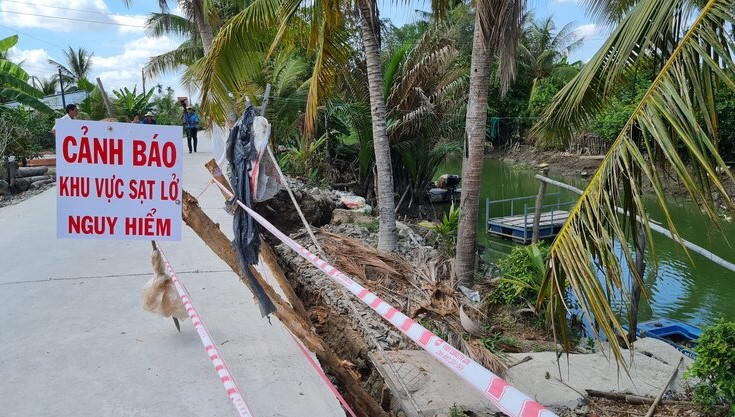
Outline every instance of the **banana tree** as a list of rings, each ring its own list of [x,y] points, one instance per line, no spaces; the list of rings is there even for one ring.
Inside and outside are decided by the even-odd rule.
[[[41,91],[28,84],[29,74],[18,65],[4,58],[0,58],[0,102],[16,101],[24,105],[44,113],[53,113],[53,110],[40,100],[44,96]],[[0,54],[5,53],[18,42],[18,36],[14,35],[0,40]]]
[[[113,104],[116,111],[132,120],[136,115],[141,116],[146,112],[151,110],[151,105],[150,100],[156,90],[152,89],[147,93],[136,94],[136,86],[131,92],[126,86],[122,89],[118,90],[113,90],[113,95],[115,96],[115,100]]]

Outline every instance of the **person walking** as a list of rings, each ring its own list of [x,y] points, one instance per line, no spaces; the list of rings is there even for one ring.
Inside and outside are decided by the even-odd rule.
[[[184,125],[186,132],[187,142],[189,153],[196,152],[197,152],[197,126],[199,122],[199,118],[195,111],[193,107],[189,106],[186,110],[184,117]],[[193,143],[193,149],[192,146],[192,141]]]
[[[65,108],[65,115],[60,118],[61,119],[76,119],[78,114],[78,109],[77,105],[73,104],[68,104]],[[52,129],[51,130],[52,134],[55,135],[56,129],[56,123],[54,123],[54,125]]]

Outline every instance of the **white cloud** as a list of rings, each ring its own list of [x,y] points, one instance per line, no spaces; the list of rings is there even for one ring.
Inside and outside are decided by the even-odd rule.
[[[16,0],[0,2],[0,22],[20,28],[38,28],[56,32],[102,31],[108,29],[115,22],[109,13],[106,4],[101,0],[68,0],[62,3],[55,0],[34,0],[31,4]]]
[[[553,0],[552,3],[559,4],[576,4],[580,2],[580,0]]]
[[[578,38],[590,37],[596,35],[600,34],[600,27],[594,23],[582,25],[576,28],[574,32]]]
[[[35,76],[39,78],[46,79],[56,72],[56,68],[52,65],[47,62],[51,57],[46,50],[42,49],[23,50],[16,47],[14,47],[9,50],[9,57],[10,61],[21,64],[22,68],[30,75]]]
[[[111,94],[111,90],[126,87],[132,89],[136,84],[140,93],[142,83],[141,70],[151,57],[172,50],[178,46],[178,42],[168,37],[155,38],[141,37],[124,44],[124,51],[120,54],[106,57],[95,55],[93,59],[93,72],[101,78],[106,90]],[[156,80],[147,80],[147,87],[151,87]]]
[[[113,21],[119,25],[118,29],[118,33],[123,34],[143,34],[145,30],[145,23],[147,19],[146,16],[138,15],[110,15],[110,17]]]

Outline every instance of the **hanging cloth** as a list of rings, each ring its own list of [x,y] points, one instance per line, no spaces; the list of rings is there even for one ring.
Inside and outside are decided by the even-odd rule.
[[[248,103],[242,116],[237,122],[231,131],[228,140],[227,156],[230,162],[230,181],[237,199],[252,209],[253,202],[250,176],[254,161],[258,158],[253,139],[253,123],[255,112],[252,106]],[[249,266],[258,263],[258,257],[260,240],[258,224],[245,210],[236,205],[233,221],[234,237],[233,244],[237,253],[242,272],[248,279],[258,301],[261,315],[266,316],[275,311],[275,306],[251,272]]]

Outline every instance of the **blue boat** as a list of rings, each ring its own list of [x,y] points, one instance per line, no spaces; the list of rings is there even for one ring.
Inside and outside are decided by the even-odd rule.
[[[701,329],[676,320],[662,318],[639,323],[637,329],[637,335],[642,338],[649,337],[661,340],[671,345],[688,357],[695,359],[697,355],[694,349],[702,332]]]

